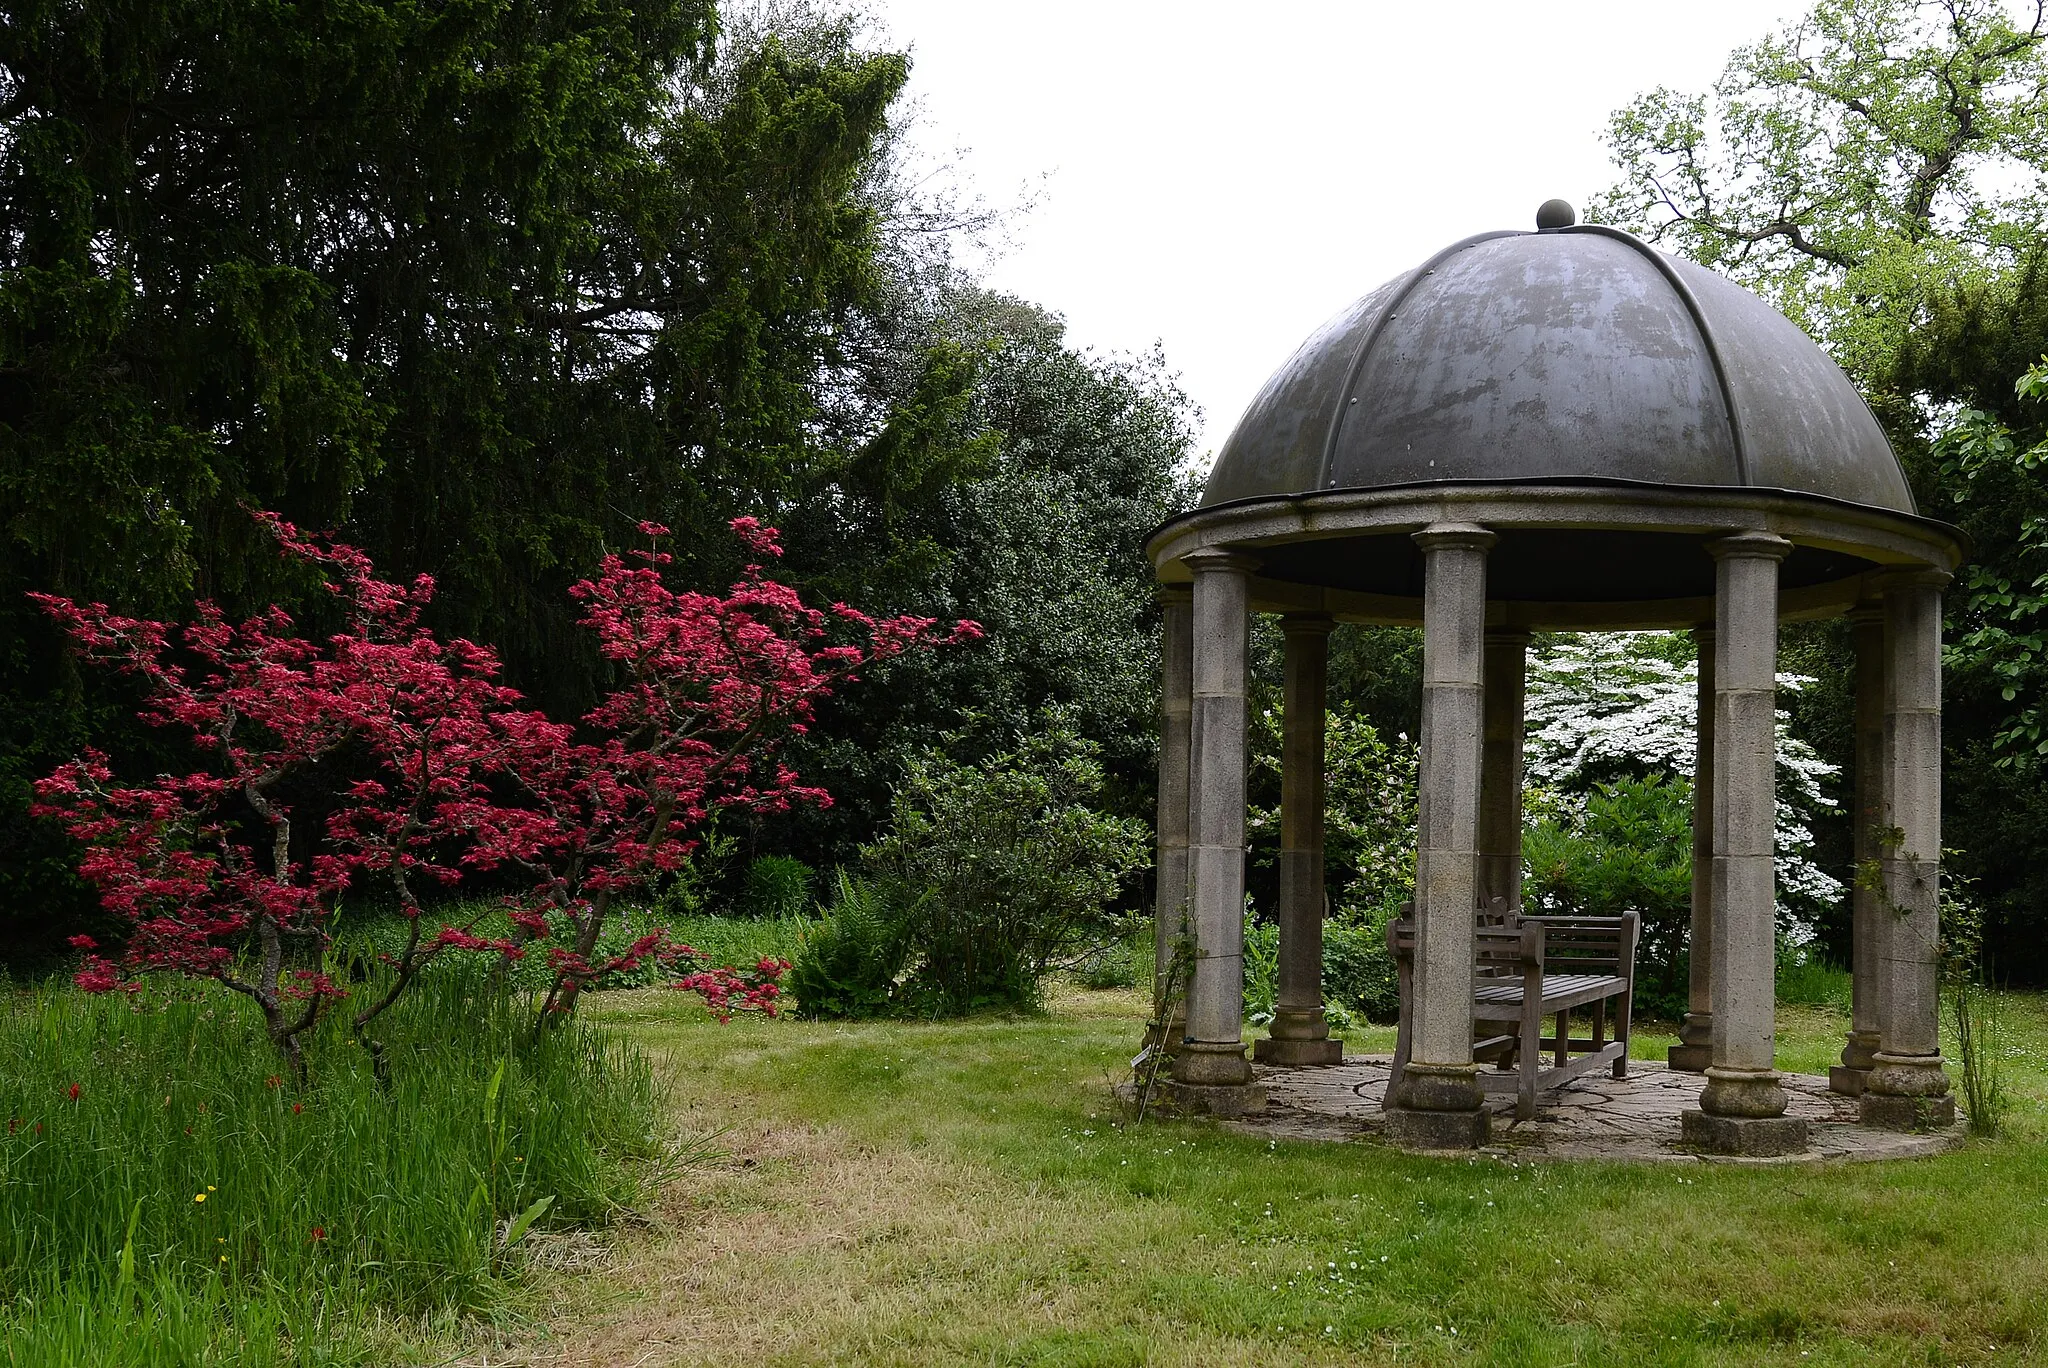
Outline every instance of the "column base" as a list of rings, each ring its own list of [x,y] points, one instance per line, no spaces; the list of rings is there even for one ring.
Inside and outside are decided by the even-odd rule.
[[[1679,1032],[1679,1044],[1668,1049],[1667,1056],[1668,1067],[1677,1071],[1704,1073],[1712,1061],[1712,1013],[1688,1011],[1684,1016]]]
[[[1861,1096],[1865,1094],[1869,1070],[1865,1068],[1855,1068],[1843,1065],[1830,1066],[1828,1074],[1830,1091],[1842,1096]]]
[[[1694,1108],[1681,1113],[1682,1145],[1709,1154],[1742,1157],[1775,1157],[1800,1153],[1808,1149],[1808,1122],[1802,1118],[1784,1116],[1750,1117],[1715,1115]]]
[[[1142,1044],[1147,1048],[1157,1046],[1170,1057],[1178,1053],[1185,1036],[1185,1017],[1177,1013],[1163,1027],[1157,1019],[1148,1020]]]
[[[1873,1066],[1879,1042],[1878,1033],[1851,1031],[1847,1037],[1841,1057],[1842,1064],[1829,1069],[1830,1090],[1840,1095],[1861,1096],[1866,1090],[1869,1073]]]
[[[1253,1074],[1241,1042],[1216,1043],[1185,1040],[1174,1054],[1171,1074],[1176,1083],[1212,1087],[1233,1087],[1251,1083]]]
[[[1269,1038],[1256,1041],[1253,1047],[1253,1058],[1261,1063],[1288,1067],[1334,1065],[1342,1062],[1343,1045],[1341,1041],[1330,1039],[1295,1039]]]
[[[1711,1046],[1680,1044],[1669,1047],[1667,1051],[1667,1065],[1671,1070],[1703,1074],[1711,1062]]]
[[[1484,1109],[1469,1111],[1429,1111],[1402,1108],[1385,1111],[1386,1136],[1392,1143],[1405,1149],[1432,1151],[1478,1149],[1490,1140],[1490,1114]]]
[[[1926,1131],[1946,1128],[1956,1121],[1956,1110],[1953,1098],[1947,1095],[1935,1097],[1915,1097],[1887,1095],[1867,1091],[1862,1094],[1859,1111],[1859,1124],[1875,1128],[1898,1131]]]
[[[1954,1123],[1955,1107],[1941,1055],[1903,1056],[1881,1053],[1875,1055],[1861,1101],[1859,1118],[1864,1125],[1896,1130],[1919,1130],[1939,1128]]]
[[[1273,1019],[1267,1029],[1270,1038],[1293,1040],[1317,1040],[1328,1038],[1329,1028],[1321,1006],[1306,1008],[1279,1006],[1275,1011]]]
[[[1717,1117],[1744,1120],[1783,1117],[1789,1101],[1776,1071],[1709,1066],[1706,1072],[1707,1081],[1700,1098],[1700,1112]]]
[[[1263,1113],[1268,1106],[1265,1084],[1252,1082],[1230,1085],[1214,1085],[1182,1082],[1176,1079],[1162,1079],[1153,1092],[1153,1104],[1161,1110],[1188,1117],[1203,1116],[1230,1119]]]

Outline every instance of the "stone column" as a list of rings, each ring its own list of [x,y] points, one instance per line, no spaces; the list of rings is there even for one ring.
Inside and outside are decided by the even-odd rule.
[[[1952,1124],[1956,1112],[1940,1054],[1938,981],[1941,742],[1941,591],[1949,576],[1932,570],[1887,575],[1883,582],[1885,675],[1884,772],[1885,831],[1881,843],[1884,933],[1879,941],[1879,1041],[1860,1108],[1863,1123],[1903,1129]]]
[[[1667,1050],[1668,1068],[1702,1074],[1712,1061],[1713,983],[1713,841],[1715,725],[1715,631],[1711,624],[1694,628],[1697,653],[1696,755],[1693,775],[1691,897],[1688,960],[1688,1008],[1679,1032],[1680,1043]]]
[[[1183,924],[1188,891],[1190,721],[1192,708],[1192,591],[1184,587],[1162,587],[1158,595],[1162,610],[1162,683],[1157,810],[1154,1015],[1148,1042],[1176,1049],[1185,1028],[1185,983],[1181,985],[1180,1000],[1163,1013],[1174,944]]]
[[[1413,536],[1424,553],[1424,645],[1416,909],[1417,931],[1411,1011],[1411,1057],[1402,1077],[1389,1089],[1388,1134],[1395,1142],[1420,1148],[1473,1148],[1485,1142],[1490,1128],[1472,1054],[1474,929],[1478,895],[1477,848],[1483,721],[1483,643],[1485,627],[1486,553],[1496,537],[1483,528],[1467,524],[1437,524]]]
[[[1479,902],[1483,905],[1498,897],[1517,907],[1520,903],[1522,872],[1522,790],[1527,631],[1522,629],[1487,630],[1484,640],[1483,735],[1478,845]]]
[[[1775,1068],[1775,695],[1778,569],[1792,544],[1772,534],[1750,532],[1720,539],[1707,547],[1717,561],[1713,903],[1713,1054],[1699,1108],[1683,1114],[1684,1141],[1711,1153],[1776,1156],[1806,1148],[1807,1122],[1784,1115],[1788,1102]]]
[[[1328,638],[1334,624],[1327,615],[1289,614],[1281,620],[1285,640],[1281,836],[1279,860],[1278,965],[1275,1015],[1267,1038],[1254,1044],[1254,1057],[1278,1065],[1336,1064],[1342,1060],[1342,1042],[1330,1040],[1322,1002],[1322,940],[1324,911],[1325,725]]]
[[[1877,838],[1884,822],[1883,786],[1885,707],[1884,629],[1882,605],[1870,603],[1850,613],[1855,659],[1852,825],[1852,850],[1856,874],[1850,889],[1852,920],[1852,1020],[1840,1065],[1829,1069],[1830,1090],[1850,1096],[1862,1095],[1879,1042],[1880,946],[1884,930],[1879,892],[1867,886],[1863,874],[1868,863],[1882,857]]]
[[[1196,941],[1196,961],[1188,998],[1186,1034],[1174,1061],[1175,1100],[1184,1110],[1236,1114],[1263,1108],[1264,1086],[1253,1083],[1242,1037],[1243,925],[1246,795],[1246,685],[1248,638],[1248,576],[1256,562],[1246,556],[1206,550],[1185,558],[1194,575],[1192,602],[1192,668],[1188,916]]]

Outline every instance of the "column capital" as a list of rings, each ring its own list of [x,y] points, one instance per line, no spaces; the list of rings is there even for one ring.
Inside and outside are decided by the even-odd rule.
[[[1872,577],[1881,594],[1887,594],[1898,589],[1921,588],[1943,589],[1954,579],[1951,573],[1932,566],[1904,566],[1882,570]]]
[[[1194,552],[1183,558],[1181,563],[1198,576],[1203,574],[1227,571],[1248,574],[1257,569],[1261,563],[1258,558],[1245,553],[1221,549],[1205,549]]]
[[[1334,629],[1335,621],[1331,614],[1316,612],[1291,612],[1280,615],[1281,629],[1285,635],[1326,636]]]
[[[1192,586],[1188,584],[1160,584],[1155,586],[1154,593],[1155,602],[1163,606],[1184,605],[1190,603],[1192,598]]]
[[[1865,600],[1857,604],[1844,614],[1845,619],[1853,625],[1861,626],[1870,625],[1881,625],[1884,618],[1884,608],[1881,600]]]
[[[1772,533],[1757,531],[1744,531],[1707,542],[1705,549],[1716,561],[1727,559],[1765,559],[1781,562],[1793,549],[1793,543]]]
[[[1484,632],[1484,642],[1490,645],[1527,645],[1532,635],[1530,629],[1520,626],[1501,625],[1487,627]]]
[[[1466,523],[1437,523],[1411,535],[1411,540],[1425,551],[1460,548],[1484,551],[1491,547],[1497,539],[1496,534],[1482,526]]]

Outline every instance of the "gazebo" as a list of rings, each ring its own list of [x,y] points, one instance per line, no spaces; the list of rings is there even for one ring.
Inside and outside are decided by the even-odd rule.
[[[1902,469],[1875,419],[1842,372],[1799,328],[1739,285],[1549,201],[1531,231],[1464,238],[1356,302],[1309,339],[1263,388],[1220,451],[1198,508],[1161,526],[1147,541],[1165,612],[1157,857],[1160,972],[1184,927],[1197,954],[1181,1020],[1162,1024],[1181,1106],[1229,1116],[1264,1106],[1242,1031],[1248,614],[1277,613],[1285,640],[1278,1007],[1259,1059],[1296,1067],[1338,1061],[1322,1009],[1324,694],[1328,636],[1335,621],[1420,626],[1424,635],[1412,1058],[1388,1091],[1388,1134],[1415,1148],[1477,1147],[1489,1136],[1473,1043],[1475,916],[1495,897],[1519,904],[1524,670],[1532,630],[1692,629],[1700,644],[1689,1007],[1669,1066],[1705,1075],[1684,1140],[1709,1152],[1773,1155],[1806,1147],[1774,1068],[1776,659],[1779,622],[1848,615],[1856,643],[1854,813],[1857,862],[1878,861],[1882,885],[1853,890],[1853,1023],[1830,1086],[1859,1096],[1863,1124],[1910,1129],[1953,1120],[1938,1033],[1941,592],[1964,553],[1956,530],[1918,515]]]

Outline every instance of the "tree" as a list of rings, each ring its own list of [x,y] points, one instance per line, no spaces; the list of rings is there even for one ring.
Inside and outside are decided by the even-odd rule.
[[[209,767],[122,786],[102,755],[71,762],[37,785],[41,801],[87,849],[83,872],[128,931],[118,965],[85,936],[81,987],[108,992],[136,973],[169,972],[213,979],[256,1004],[273,1044],[303,1074],[298,1040],[345,991],[325,967],[338,896],[366,880],[385,884],[410,928],[385,985],[353,1019],[357,1033],[392,1005],[431,961],[450,949],[525,954],[523,946],[475,934],[477,919],[426,936],[418,880],[450,886],[471,869],[523,868],[531,882],[511,912],[518,929],[548,946],[553,979],[542,1016],[568,1011],[584,984],[656,954],[695,955],[654,931],[602,963],[591,959],[613,899],[679,867],[715,809],[769,810],[830,799],[776,758],[783,741],[809,724],[815,701],[864,666],[938,641],[932,619],[873,619],[841,603],[818,611],[750,563],[727,596],[675,591],[663,582],[665,551],[611,557],[572,590],[619,681],[577,725],[554,722],[496,681],[496,657],[466,640],[443,643],[419,621],[435,586],[424,576],[407,589],[379,580],[362,551],[308,540],[275,515],[259,516],[288,558],[320,568],[346,609],[347,626],[320,644],[305,640],[280,608],[235,625],[210,602],[183,631],[49,595],[39,597],[85,654],[140,677],[152,722],[188,733]],[[716,1007],[772,1004],[777,965],[702,971],[678,982]],[[762,560],[781,553],[773,530],[739,518],[732,529]],[[300,809],[326,812],[317,839],[293,825]],[[860,644],[827,641],[835,621],[866,639]],[[960,622],[947,640],[972,641],[979,629]]]
[[[413,6],[37,3],[0,19],[0,508],[0,806],[25,808],[30,777],[89,739],[141,760],[154,739],[119,727],[123,701],[69,670],[60,637],[24,603],[28,589],[102,600],[130,616],[184,612],[194,590],[239,615],[271,602],[311,606],[237,509],[250,503],[346,533],[402,578],[433,567],[443,590],[426,612],[440,630],[498,644],[510,681],[558,711],[579,712],[594,700],[604,672],[563,591],[643,518],[678,526],[697,583],[722,583],[739,564],[719,531],[730,518],[830,497],[832,460],[814,442],[851,313],[877,293],[876,214],[858,193],[907,68],[900,55],[856,51],[846,35],[785,50],[771,34],[721,53],[710,0]],[[46,827],[0,821],[0,901],[11,915],[60,902]]]
[[[2031,257],[2043,208],[2039,178],[2048,174],[2048,128],[2040,119],[2043,84],[2048,78],[2048,7],[1997,0],[1825,0],[1784,31],[1734,53],[1711,98],[1659,89],[1614,114],[1607,136],[1623,181],[1594,204],[1594,217],[1633,228],[1762,292],[1824,343],[1853,375],[1868,381],[1886,375],[1933,290],[2011,269]]]
[[[2046,974],[2037,912],[2048,892],[2048,805],[2030,749],[2044,681],[2026,645],[2044,631],[2039,578],[2047,570],[2035,528],[2048,507],[2041,466],[2025,458],[2048,431],[2027,376],[2048,354],[2048,58],[2048,9],[2032,0],[1828,0],[1779,34],[1735,53],[1711,98],[1658,90],[1615,114],[1608,135],[1623,179],[1592,210],[1757,288],[1824,343],[1865,392],[1905,463],[1921,512],[1959,524],[1971,537],[1974,559],[1949,592],[1945,742],[1948,756],[1947,817],[1959,869],[1986,899],[1990,954],[2010,972]],[[1806,639],[1826,695],[1851,674],[1845,636],[1821,633]],[[1832,761],[1847,761],[1847,727],[1835,726]],[[1825,711],[1844,715],[1847,699],[1835,697]]]

